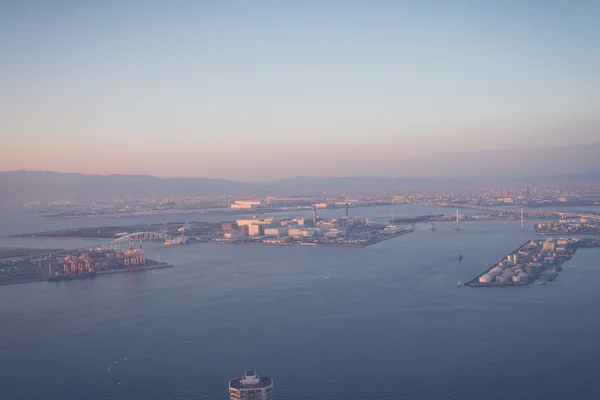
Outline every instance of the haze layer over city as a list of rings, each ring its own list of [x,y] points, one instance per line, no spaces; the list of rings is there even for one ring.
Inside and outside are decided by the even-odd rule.
[[[476,2],[453,1],[297,2],[141,2],[4,1],[1,28],[3,62],[0,129],[5,138],[0,159],[0,170],[24,169],[92,173],[148,174],[164,177],[211,177],[255,181],[301,176],[371,176],[429,178],[510,177],[542,175],[557,169],[575,172],[597,170],[599,97],[598,2],[530,1]]]
[[[252,399],[268,400],[383,399],[594,399],[600,397],[595,366],[600,325],[592,312],[600,307],[600,161],[600,3],[592,1],[154,1],[48,1],[0,1],[0,69],[0,321],[0,397],[13,400]]]

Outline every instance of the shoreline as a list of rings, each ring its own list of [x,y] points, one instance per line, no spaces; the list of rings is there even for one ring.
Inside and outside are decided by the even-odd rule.
[[[143,267],[139,267],[126,269],[125,268],[121,269],[114,269],[101,271],[97,271],[97,275],[108,275],[118,273],[134,273],[151,270],[158,269],[173,268],[173,265],[166,263],[156,263],[158,264],[148,265]]]
[[[363,243],[358,244],[342,243],[314,243],[310,242],[298,243],[275,243],[253,242],[205,242],[203,243],[226,245],[256,245],[279,246],[286,247],[290,246],[311,247],[337,247],[360,248],[367,247],[382,242],[414,232],[414,229],[410,229],[393,234],[388,236]]]
[[[509,282],[504,284],[496,283],[482,283],[478,281],[480,277],[484,275],[490,271],[506,258],[504,257],[497,262],[471,280],[465,283],[464,286],[471,287],[492,287],[515,286],[525,286],[529,284],[529,282]],[[531,241],[527,241],[516,249],[507,254],[510,255],[517,253],[527,245]],[[537,279],[537,275],[534,280]]]
[[[559,233],[561,232],[556,232],[540,233],[536,232],[536,236],[543,236],[541,237],[548,236],[557,236],[561,237],[568,236],[599,236],[600,234],[600,233],[585,233],[569,232],[565,232]]]
[[[107,214],[95,214],[64,216],[54,214],[40,215],[45,219],[56,219],[54,220],[67,219],[96,218],[112,218],[116,219],[121,218],[152,217],[185,216],[217,216],[221,215],[225,216],[232,215],[258,215],[270,213],[295,212],[300,211],[309,211],[313,208],[310,206],[301,206],[298,208],[287,209],[283,208],[265,208],[243,209],[234,209],[227,207],[222,208],[223,211],[212,211],[204,212],[200,209],[192,211],[181,210],[181,211],[169,213],[162,213],[149,211],[142,214],[119,213]],[[377,203],[373,204],[357,204],[349,208],[376,207],[394,205],[391,203]],[[326,210],[343,210],[343,207],[336,207]]]
[[[307,246],[330,247],[351,247],[360,248],[365,247],[413,232],[416,230],[414,229],[407,229],[409,230],[404,230],[397,233],[360,244],[328,243],[275,243],[253,242],[250,241],[246,242],[228,242],[224,241],[220,242],[214,241],[197,241],[191,240],[189,244],[201,243],[216,244],[252,244],[261,245],[284,246]],[[95,237],[90,238],[67,236],[53,236],[19,235],[12,238],[29,238],[55,240],[102,240],[111,241],[116,238]],[[162,241],[160,240],[154,240],[152,241]]]

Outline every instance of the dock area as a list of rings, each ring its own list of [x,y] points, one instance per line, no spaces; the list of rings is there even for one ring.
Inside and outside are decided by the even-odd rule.
[[[142,248],[134,248],[131,243],[127,249],[95,247],[97,248],[67,250],[63,249],[39,249],[7,247],[0,249],[0,285],[6,285],[46,281],[65,281],[77,279],[88,279],[107,274],[144,271],[157,269],[172,268],[171,264],[146,258]]]
[[[98,271],[97,274],[100,275],[119,273],[131,273],[152,270],[157,269],[172,268],[173,265],[166,263],[155,263],[157,264],[148,265],[141,267],[132,268],[128,269],[114,269]]]
[[[532,284],[537,281],[541,284],[546,284],[540,280],[551,282],[557,279],[565,261],[569,260],[579,247],[596,247],[600,245],[598,241],[575,238],[565,239],[531,240],[525,243],[478,276],[464,285],[471,287],[488,287],[521,286]]]

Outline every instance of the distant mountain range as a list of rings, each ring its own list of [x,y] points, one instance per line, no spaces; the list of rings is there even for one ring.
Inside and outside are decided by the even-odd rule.
[[[220,179],[188,178],[172,178],[162,179],[157,177],[144,175],[91,175],[76,173],[62,173],[46,171],[9,171],[0,173],[0,202],[15,201],[24,201],[80,199],[104,199],[118,196],[159,195],[202,195],[232,193],[248,189],[246,184]]]
[[[502,184],[502,182],[487,182],[476,180],[410,179],[400,179],[377,177],[341,177],[323,178],[297,177],[274,181],[258,183],[250,183],[238,182],[222,179],[194,178],[161,178],[145,175],[92,175],[76,173],[63,173],[47,171],[0,171],[0,202],[99,199],[113,198],[117,196],[164,195],[176,196],[191,195],[265,195],[271,193],[287,193],[291,195],[303,195],[311,193],[327,193],[362,190],[379,190],[407,188],[455,188]],[[512,184],[529,185],[553,184],[557,185],[580,184],[600,184],[600,172],[540,177],[535,179],[520,179]]]

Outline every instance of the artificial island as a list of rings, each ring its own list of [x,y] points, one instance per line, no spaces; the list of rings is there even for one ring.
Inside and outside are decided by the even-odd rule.
[[[570,238],[564,239],[532,240],[528,241],[488,269],[470,281],[464,286],[480,287],[522,286],[535,283],[543,284],[547,281],[554,281],[562,270],[565,261],[570,260],[573,254],[580,248],[600,247],[600,240],[596,239]]]
[[[113,226],[67,229],[55,231],[23,234],[18,237],[60,238],[97,239],[110,240],[116,243],[125,242],[132,238],[136,240],[163,240],[166,245],[188,243],[251,244],[318,246],[364,247],[412,232],[414,228],[402,228],[400,224],[428,221],[429,216],[400,218],[392,218],[391,223],[381,223],[375,219],[357,218],[349,218],[347,206],[345,215],[337,218],[317,218],[317,209],[313,206],[311,218],[297,217],[268,217],[260,216],[223,222],[174,222],[166,224],[152,224],[128,226]]]

